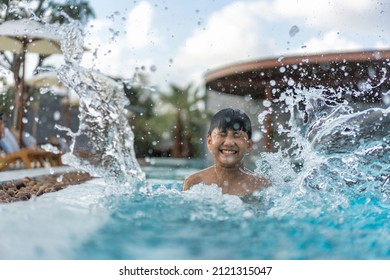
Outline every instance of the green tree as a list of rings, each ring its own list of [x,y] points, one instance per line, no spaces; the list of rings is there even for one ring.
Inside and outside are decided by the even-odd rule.
[[[95,17],[94,11],[89,4],[89,1],[81,0],[69,0],[65,1],[45,0],[36,0],[24,1],[25,5],[19,5],[23,1],[17,0],[0,0],[0,4],[2,7],[3,11],[0,15],[0,22],[11,20],[20,19],[32,14],[50,23],[58,23],[62,24],[65,23],[67,17],[78,20],[84,24],[92,17]]]
[[[192,84],[185,87],[181,87],[171,83],[169,92],[161,95],[161,100],[167,104],[169,104],[174,112],[175,118],[175,124],[173,130],[173,138],[172,157],[185,158],[196,157],[200,156],[201,150],[203,126],[210,116],[205,112],[205,104],[207,96],[208,95],[199,93],[199,88],[193,88]]]
[[[149,156],[153,153],[153,147],[156,142],[158,142],[159,136],[159,132],[154,123],[155,115],[154,111],[155,103],[153,96],[155,92],[149,85],[148,77],[142,73],[136,72],[133,78],[130,82],[127,81],[123,82],[125,95],[129,99],[130,103],[129,110],[131,113],[129,118],[129,122],[135,135],[134,147],[137,158],[143,158]]]
[[[209,119],[210,115],[206,113],[204,109],[206,100],[206,96],[201,94],[198,89],[194,89],[192,85],[182,88],[172,83],[168,92],[160,92],[154,89],[149,86],[148,77],[140,73],[136,73],[129,83],[123,82],[125,94],[130,102],[129,110],[131,111],[129,122],[133,130],[135,136],[134,147],[137,158],[143,158],[153,156],[168,156],[186,158],[200,156],[202,144],[202,133],[205,122]],[[169,148],[166,145],[173,139],[173,146]]]

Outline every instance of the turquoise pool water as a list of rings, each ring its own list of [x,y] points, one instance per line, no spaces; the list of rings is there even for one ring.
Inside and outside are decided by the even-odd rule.
[[[388,201],[365,191],[349,196],[344,192],[338,193],[309,188],[304,193],[290,193],[279,186],[273,186],[265,192],[244,198],[221,194],[218,188],[200,185],[187,192],[180,191],[182,181],[178,179],[150,179],[138,185],[137,190],[112,190],[103,179],[96,179],[80,185],[72,186],[60,192],[48,194],[26,202],[0,205],[0,225],[2,240],[0,244],[0,259],[199,259],[390,259],[390,214]]]
[[[201,187],[188,193],[183,194],[178,191],[179,183],[169,183],[164,185],[158,184],[153,185],[154,191],[149,194],[123,195],[106,198],[106,207],[111,207],[110,218],[107,223],[87,239],[73,254],[72,258],[101,259],[248,259],[388,259],[390,255],[390,227],[388,206],[382,205],[379,201],[363,197],[351,200],[348,209],[319,213],[315,216],[290,213],[280,217],[267,214],[267,209],[256,199],[246,202],[237,197],[221,195],[217,189],[210,192],[209,187]]]

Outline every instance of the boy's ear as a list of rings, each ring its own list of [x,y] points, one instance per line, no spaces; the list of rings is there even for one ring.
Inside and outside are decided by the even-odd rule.
[[[209,146],[210,146],[212,142],[212,138],[210,134],[208,134],[206,138],[206,141],[208,149],[210,150]]]
[[[207,133],[206,142],[208,146],[210,144],[212,139],[211,140],[211,136],[212,135],[208,134]]]

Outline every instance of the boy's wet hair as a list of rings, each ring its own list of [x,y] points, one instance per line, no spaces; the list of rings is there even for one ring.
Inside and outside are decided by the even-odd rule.
[[[238,109],[228,108],[221,110],[214,115],[210,123],[210,127],[208,133],[210,135],[215,128],[225,132],[229,129],[236,131],[240,131],[241,130],[247,133],[249,139],[251,139],[252,131],[251,126],[251,122],[249,118],[245,113]]]

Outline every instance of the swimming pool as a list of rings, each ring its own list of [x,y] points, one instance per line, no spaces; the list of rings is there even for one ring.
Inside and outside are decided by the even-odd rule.
[[[291,186],[274,185],[266,191],[247,198],[221,194],[218,188],[200,185],[187,192],[180,192],[182,179],[147,179],[133,188],[116,190],[107,185],[105,181],[99,178],[80,185],[72,186],[59,192],[47,194],[28,201],[4,205],[0,205],[0,224],[2,240],[0,247],[0,259],[191,259],[390,259],[390,229],[388,200],[383,198],[383,193],[364,190],[350,193],[346,191],[324,190],[301,186],[295,189]],[[182,175],[187,172],[183,168]]]

